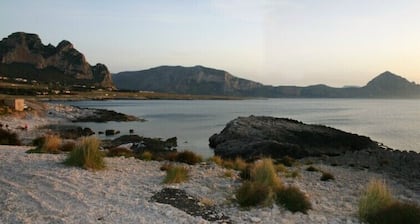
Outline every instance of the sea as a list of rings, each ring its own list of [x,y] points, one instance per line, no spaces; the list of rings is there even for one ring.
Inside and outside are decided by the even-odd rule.
[[[111,129],[119,130],[121,135],[129,134],[129,130],[133,129],[135,134],[150,137],[155,137],[164,139],[172,137],[178,137],[178,150],[191,150],[205,157],[213,156],[213,152],[208,145],[208,140],[210,136],[221,131],[229,121],[241,116],[260,115],[289,118],[312,124],[320,124],[325,125],[349,132],[367,136],[374,140],[394,149],[420,152],[420,100],[416,99],[403,100],[399,99],[253,99],[251,100],[117,100],[95,101],[69,101],[61,103],[87,108],[95,108],[112,110],[146,119],[146,122],[117,122],[97,123],[87,122],[78,125],[91,128],[95,132]],[[118,136],[111,136],[97,135],[101,138],[114,138]]]

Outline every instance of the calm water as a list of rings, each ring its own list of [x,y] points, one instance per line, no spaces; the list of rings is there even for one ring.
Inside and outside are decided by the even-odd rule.
[[[204,156],[210,156],[214,153],[208,147],[208,139],[212,134],[220,132],[229,121],[239,116],[262,115],[292,118],[306,123],[321,124],[347,131],[368,136],[375,140],[393,148],[420,152],[420,100],[373,100],[351,99],[270,99],[266,100],[215,101],[185,100],[127,100],[93,101],[65,102],[65,103],[82,107],[100,108],[112,110],[145,118],[148,122],[109,122],[104,124],[92,123],[82,123],[81,125],[89,127],[96,131],[103,131],[107,129],[121,130],[121,134],[128,134],[129,129],[134,129],[136,134],[151,137],[169,138],[174,136],[178,137],[179,149],[189,149],[199,153]]]

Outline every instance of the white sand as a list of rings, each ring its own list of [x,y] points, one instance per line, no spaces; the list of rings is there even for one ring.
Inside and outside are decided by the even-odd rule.
[[[0,146],[0,223],[208,223],[200,217],[193,217],[184,212],[169,205],[150,202],[151,195],[168,186],[161,184],[166,172],[158,170],[162,162],[147,162],[129,158],[106,158],[108,168],[103,171],[93,172],[60,164],[66,155],[34,154],[26,154],[27,147]],[[211,164],[205,165],[190,166],[191,178],[187,183],[173,185],[169,186],[183,189],[193,195],[210,199],[220,206],[221,211],[236,223],[360,223],[356,217],[357,207],[357,201],[363,186],[373,177],[382,177],[366,171],[356,171],[351,169],[318,165],[321,168],[334,174],[336,180],[331,182],[319,182],[320,173],[303,171],[305,167],[295,168],[300,170],[301,177],[296,179],[283,177],[284,182],[296,185],[308,194],[314,208],[305,215],[301,213],[292,213],[278,206],[242,210],[231,200],[234,190],[240,183],[237,179],[223,177],[224,169]],[[413,192],[392,181],[388,180],[388,184],[394,189],[395,194],[399,197],[420,203],[420,197],[419,192]]]

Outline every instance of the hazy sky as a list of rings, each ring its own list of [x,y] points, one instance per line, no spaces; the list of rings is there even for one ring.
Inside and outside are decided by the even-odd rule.
[[[332,86],[355,85],[362,85],[383,71],[388,70],[405,77],[420,84],[420,0],[263,0],[257,1],[241,0],[151,1],[129,0],[124,1],[106,0],[15,0],[11,1],[3,0],[0,3],[0,33],[1,39],[16,31],[37,33],[45,44],[57,45],[63,39],[69,40],[77,49],[83,53],[91,64],[99,62],[106,64],[111,72],[145,69],[162,65],[181,65],[186,66],[201,65],[225,70],[234,75],[271,85],[306,85],[324,83]]]

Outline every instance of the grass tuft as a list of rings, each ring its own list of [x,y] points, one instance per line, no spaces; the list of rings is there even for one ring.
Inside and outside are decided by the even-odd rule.
[[[235,195],[240,206],[245,207],[261,205],[268,205],[272,202],[274,194],[272,190],[269,186],[265,185],[262,183],[251,181],[245,181],[241,186],[236,192],[236,195]]]
[[[285,156],[281,158],[278,162],[279,162],[284,165],[288,167],[292,167],[294,165],[295,161],[295,159],[289,156]]]
[[[100,140],[94,137],[83,137],[76,145],[75,149],[68,154],[68,156],[64,162],[64,164],[71,166],[76,166],[81,167],[85,169],[99,170],[105,168],[105,164],[103,158],[103,153],[99,149],[100,144]]]
[[[270,187],[274,189],[280,188],[282,185],[281,181],[276,172],[276,170],[274,167],[272,159],[268,158],[266,158],[261,160],[254,163],[254,165],[251,170],[251,180],[255,182],[257,182]]]
[[[140,159],[143,160],[147,161],[151,161],[153,157],[153,154],[149,151],[145,151],[140,155]]]
[[[279,190],[276,194],[276,203],[283,206],[292,212],[301,212],[306,214],[307,210],[311,209],[311,204],[307,196],[301,191],[296,187],[292,186],[290,187],[286,187]]]
[[[382,181],[378,180],[373,180],[369,182],[369,183],[366,189],[362,194],[361,198],[359,202],[359,211],[358,209],[359,217],[364,221],[368,221],[368,218],[373,214],[375,214],[382,209],[386,207],[390,206],[394,199],[389,189],[386,184]]]
[[[179,162],[185,163],[190,165],[194,165],[203,161],[201,156],[198,155],[191,151],[187,150],[184,151],[180,152],[179,152],[176,157],[176,161]]]
[[[393,224],[397,223],[412,224],[420,224],[420,206],[412,203],[404,203],[396,201],[389,205],[382,208],[371,214],[366,217],[366,221],[371,224]]]
[[[163,183],[168,184],[186,182],[184,181],[188,180],[188,170],[186,167],[182,166],[170,166],[166,171],[167,174],[163,182]]]

